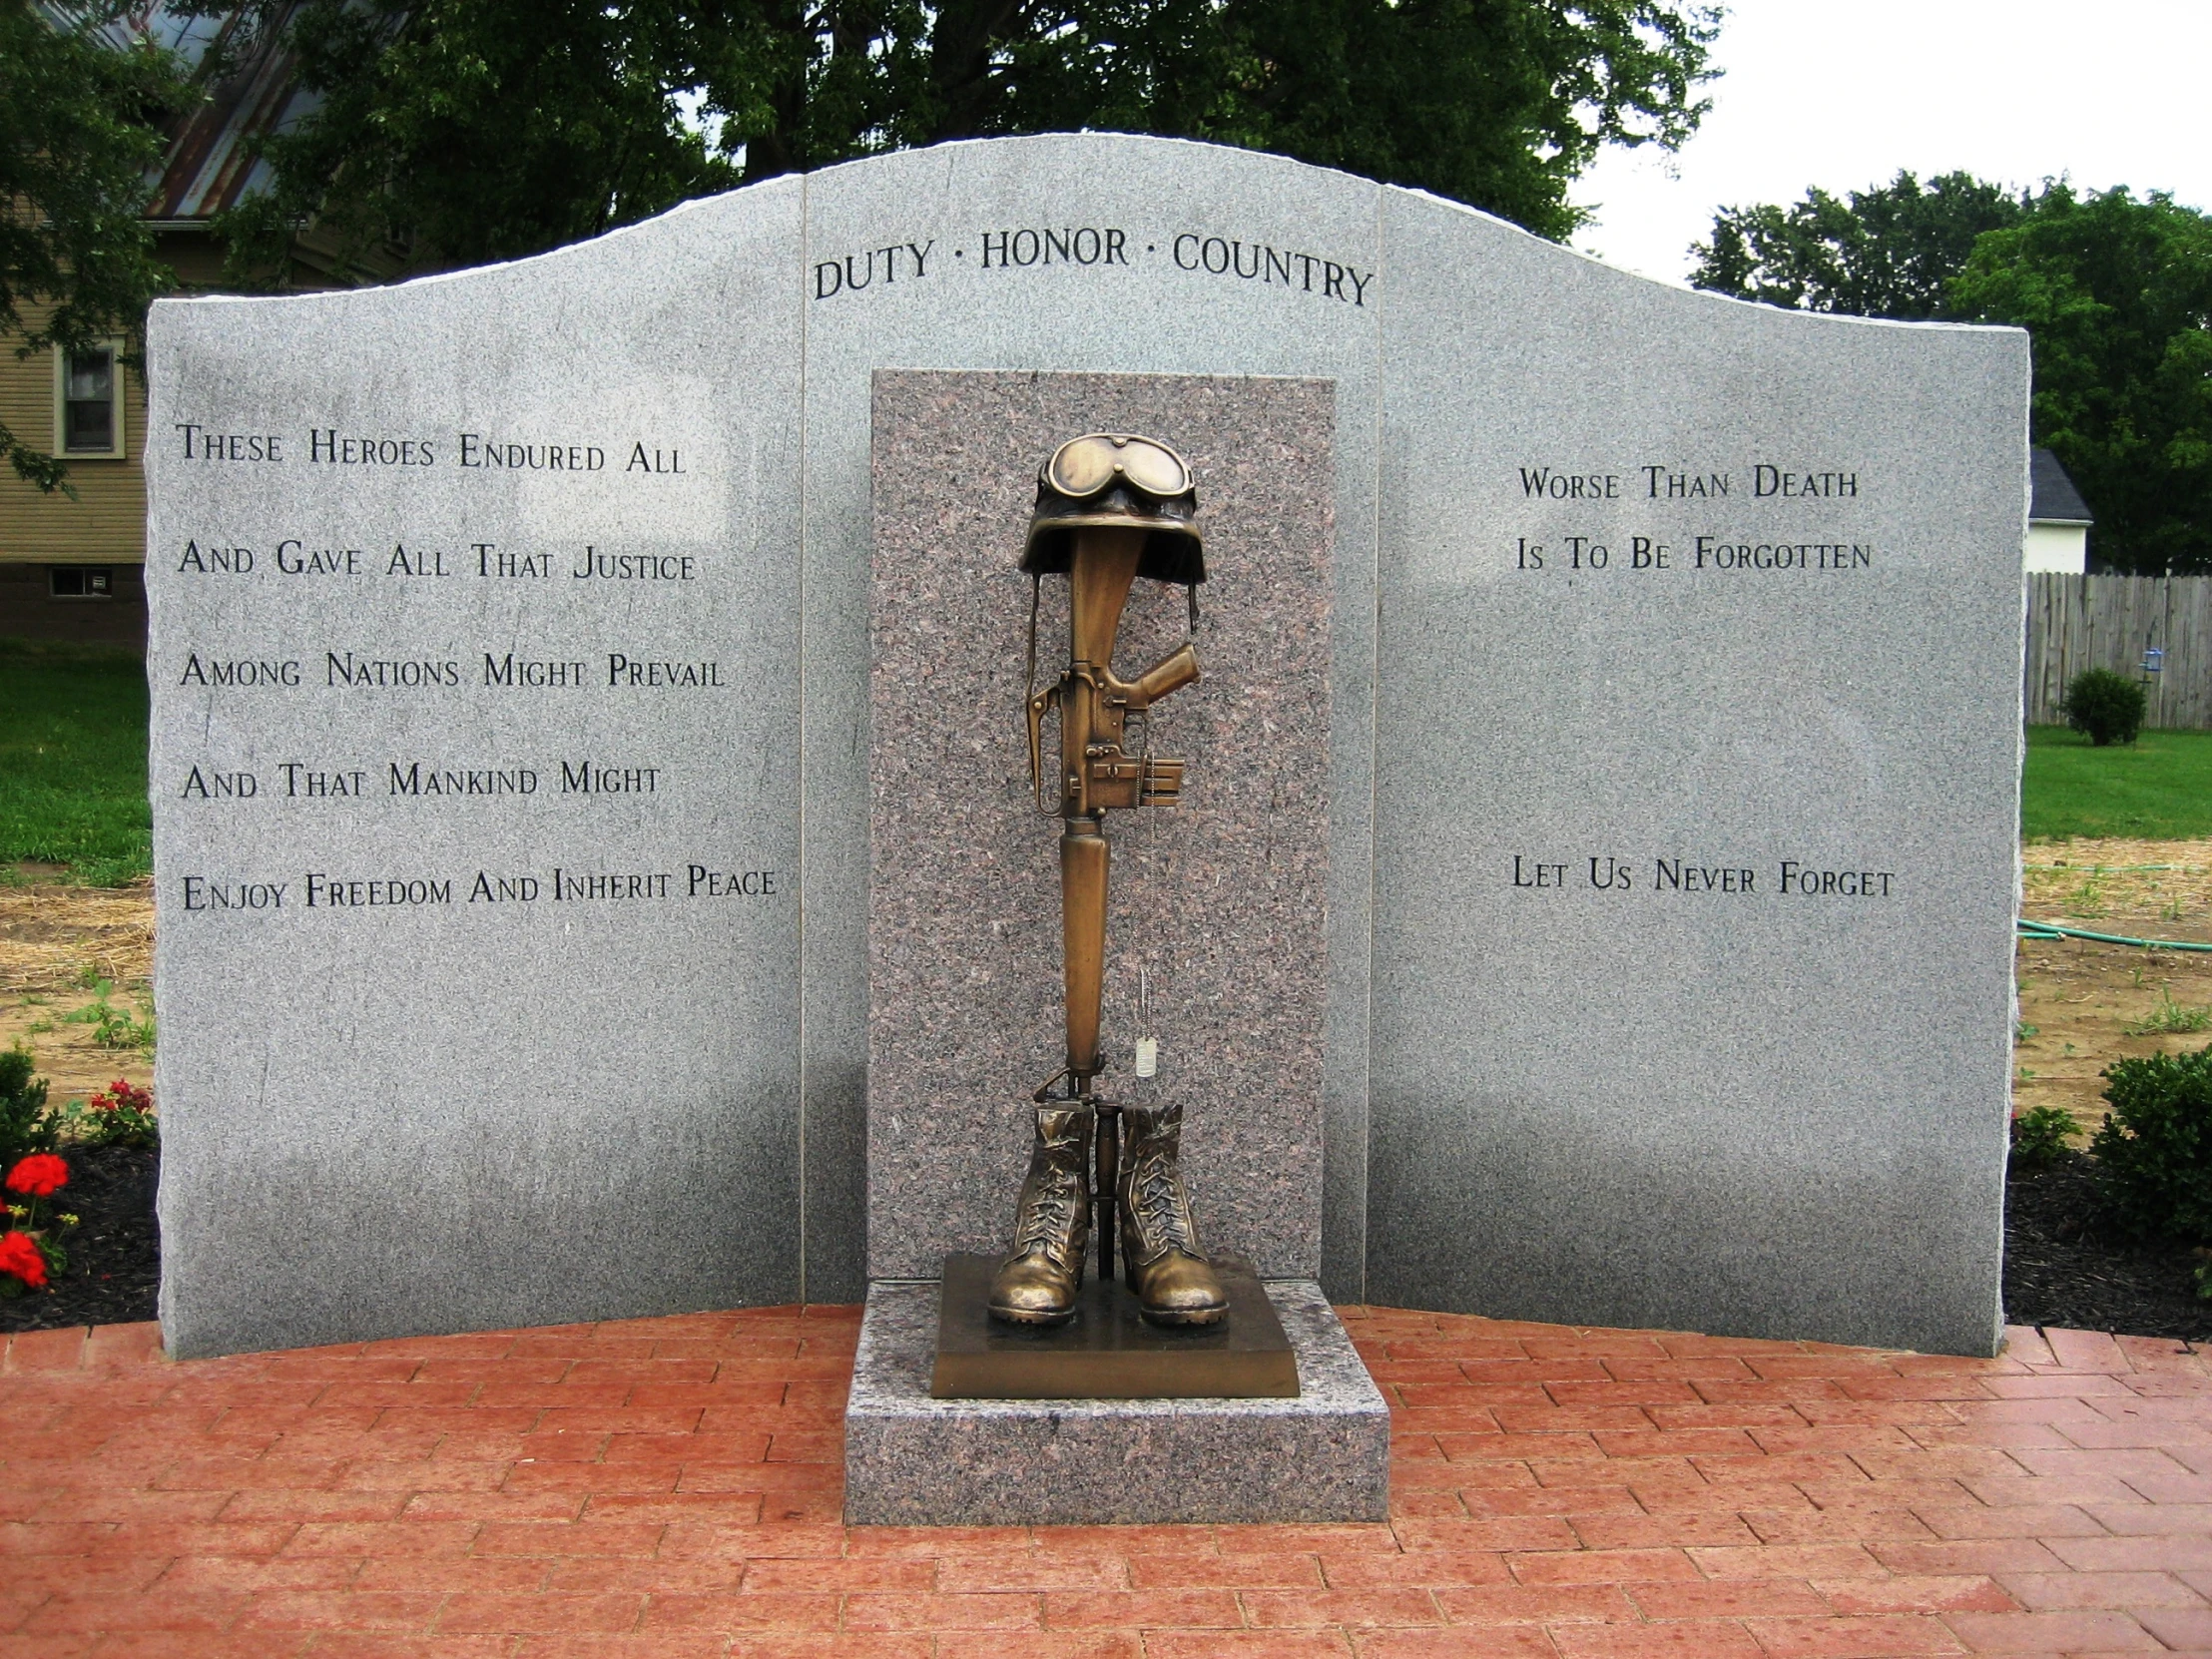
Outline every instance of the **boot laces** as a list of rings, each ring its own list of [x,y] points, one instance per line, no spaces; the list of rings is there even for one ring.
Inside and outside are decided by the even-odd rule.
[[[1196,1254],[1192,1239],[1192,1231],[1177,1168],[1158,1143],[1152,1143],[1138,1155],[1132,1181],[1135,1211],[1145,1233],[1148,1250],[1181,1249],[1187,1254]]]
[[[1040,1247],[1057,1259],[1064,1251],[1079,1208],[1085,1201],[1079,1173],[1058,1165],[1041,1172],[1032,1190],[1031,1201],[1023,1206],[1015,1242],[1015,1255]]]

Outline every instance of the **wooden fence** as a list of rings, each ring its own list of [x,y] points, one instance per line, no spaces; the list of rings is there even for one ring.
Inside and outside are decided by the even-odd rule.
[[[2155,728],[2212,729],[2212,577],[2137,577],[2047,572],[2028,573],[2025,687],[2026,720],[2030,724],[2063,724],[2059,706],[2070,678],[2093,666],[2110,669],[2146,683],[2149,701],[2146,725]],[[2146,650],[2162,650],[2162,671],[2152,676],[2143,673]]]

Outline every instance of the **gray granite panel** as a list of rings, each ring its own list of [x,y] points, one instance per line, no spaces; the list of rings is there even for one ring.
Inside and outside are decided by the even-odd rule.
[[[1987,1354],[1997,1338],[2016,821],[2026,348],[2018,332],[1797,315],[1649,284],[1443,203],[1393,191],[1386,198],[1376,980],[1369,1298],[1378,1301],[1571,1323],[1669,1327]],[[1852,872],[1808,896],[1791,870]]]
[[[870,1263],[911,1268],[920,1221],[868,1210],[870,390],[877,369],[1277,377],[1334,383],[1321,1226],[1308,1255],[1336,1295],[1540,1317],[1987,1350],[1995,1330],[2014,868],[2026,356],[2018,333],[1786,314],[1641,282],[1450,205],[1278,159],[1166,141],[1083,135],[947,145],[769,184],[543,259],[368,293],[165,302],[153,318],[149,576],[169,1326],[173,1353],[775,1299],[857,1297]],[[550,870],[679,879],[691,866],[778,874],[735,900],[547,900]],[[309,878],[455,882],[451,902],[300,908]],[[538,777],[530,795],[394,796],[392,765]],[[594,684],[609,655],[720,666],[697,696]],[[558,763],[655,769],[655,791],[561,800]],[[583,549],[695,564],[670,582],[560,576]],[[579,686],[486,687],[483,654],[594,668]],[[1780,891],[1791,868],[1875,875],[1873,896]],[[460,467],[462,434],[536,448],[535,468]],[[530,576],[470,574],[478,543],[518,556]],[[548,470],[546,444],[612,456],[598,471]],[[288,779],[357,773],[374,786],[281,795]],[[512,901],[467,902],[476,874],[512,882]],[[312,431],[355,446],[334,464],[312,452]]]
[[[805,892],[808,923],[804,1051],[810,1146],[830,1122],[848,1140],[859,1117],[867,1047],[869,376],[877,367],[1312,376],[1338,383],[1330,698],[1337,719],[1330,765],[1329,993],[1325,1065],[1329,1204],[1355,1216],[1365,1184],[1369,834],[1375,544],[1374,450],[1377,319],[1387,299],[1374,267],[1380,187],[1276,158],[1166,140],[1065,135],[940,146],[831,169],[807,180],[807,585]],[[1340,1295],[1358,1291],[1358,1229],[1335,1224],[1326,1272]],[[914,1254],[908,1240],[869,1235],[871,1272]],[[1062,231],[1066,258],[1035,233]]]
[[[1330,648],[1334,385],[1313,379],[880,371],[875,378],[870,767],[869,1216],[875,1272],[890,1279],[928,1276],[948,1252],[1003,1250],[1032,1140],[1030,1093],[1065,1060],[1057,818],[1040,815],[1030,790],[1022,709],[1031,581],[1018,568],[1041,460],[1082,430],[1138,431],[1171,442],[1191,462],[1198,485],[1208,573],[1197,640],[1203,678],[1158,705],[1148,739],[1155,753],[1187,762],[1182,806],[1112,813],[1103,1095],[1130,1104],[1184,1103],[1183,1164],[1206,1243],[1254,1261],[1262,1275],[1312,1275],[1320,1265],[1329,844]],[[1189,630],[1185,589],[1140,581],[1125,613],[1115,664],[1130,679],[1180,645]],[[1054,679],[1067,658],[1067,581],[1046,578],[1038,627],[1038,680]],[[1160,1072],[1149,1082],[1131,1074],[1139,967],[1147,974]]]
[[[1267,1287],[1296,1355],[1302,1391],[1295,1399],[1012,1400],[931,1399],[929,1387],[938,1310],[936,1284],[877,1284],[869,1290],[845,1421],[845,1520],[851,1524],[1099,1524],[1377,1521],[1387,1516],[1389,1412],[1317,1284],[1278,1280]]]
[[[163,1177],[164,1331],[175,1355],[789,1300],[800,1293],[798,1083],[799,303],[800,186],[793,182],[686,209],[645,227],[536,260],[387,289],[305,297],[164,301],[153,313],[149,547]]]

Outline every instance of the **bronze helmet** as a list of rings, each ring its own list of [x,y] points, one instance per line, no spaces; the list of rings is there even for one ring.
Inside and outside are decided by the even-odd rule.
[[[1028,574],[1067,573],[1073,564],[1072,532],[1084,528],[1142,528],[1148,531],[1137,574],[1190,587],[1206,580],[1201,535],[1196,519],[1197,497],[1189,466],[1175,450],[1160,441],[1134,434],[1088,433],[1062,443],[1040,469],[1037,496],[1020,568]]]

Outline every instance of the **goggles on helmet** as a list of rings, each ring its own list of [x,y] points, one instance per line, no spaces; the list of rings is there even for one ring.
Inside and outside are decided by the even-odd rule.
[[[1193,488],[1189,466],[1173,450],[1155,440],[1128,434],[1094,433],[1071,439],[1056,449],[1040,470],[1040,483],[1074,501],[1087,501],[1120,484],[1157,502],[1184,495]]]
[[[1081,435],[1058,446],[1040,468],[1036,503],[1020,567],[1029,574],[1066,573],[1071,567],[1074,534],[1091,528],[1131,528],[1147,532],[1138,572],[1139,576],[1193,587],[1206,579],[1194,481],[1189,466],[1175,450],[1160,441],[1133,434],[1100,432]]]

